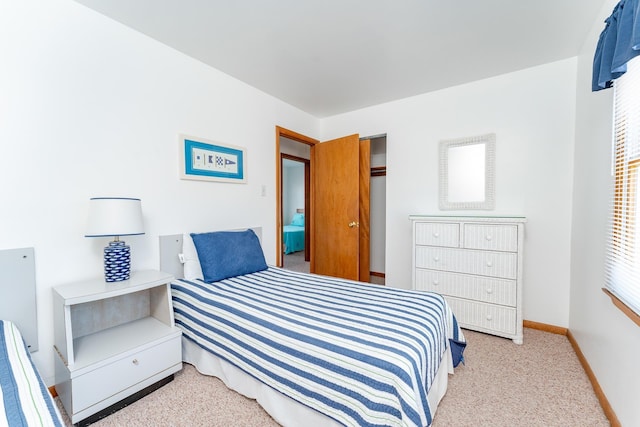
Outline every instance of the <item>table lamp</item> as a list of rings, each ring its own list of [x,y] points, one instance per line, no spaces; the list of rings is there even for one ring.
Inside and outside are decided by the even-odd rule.
[[[110,237],[114,238],[104,250],[105,282],[118,282],[130,279],[130,247],[120,240],[120,236],[140,235],[144,233],[141,205],[141,200],[136,198],[99,197],[90,199],[87,229],[85,237]]]

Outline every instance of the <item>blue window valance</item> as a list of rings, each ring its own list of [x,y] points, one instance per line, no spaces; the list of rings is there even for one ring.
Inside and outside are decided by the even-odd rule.
[[[611,87],[614,80],[626,73],[626,63],[636,56],[640,55],[640,0],[621,0],[615,7],[611,15],[605,21],[606,25],[600,36],[594,56],[592,90],[597,91]]]

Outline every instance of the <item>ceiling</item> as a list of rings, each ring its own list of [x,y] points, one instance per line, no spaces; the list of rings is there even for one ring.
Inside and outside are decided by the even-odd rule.
[[[281,100],[317,117],[325,117],[576,56],[606,0],[437,0],[180,0],[75,0],[85,5]]]

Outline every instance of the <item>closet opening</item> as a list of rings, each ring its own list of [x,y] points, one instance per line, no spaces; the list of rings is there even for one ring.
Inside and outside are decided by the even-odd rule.
[[[386,134],[370,136],[361,138],[370,140],[371,149],[370,194],[370,283],[385,284],[386,232],[386,143],[387,138]]]

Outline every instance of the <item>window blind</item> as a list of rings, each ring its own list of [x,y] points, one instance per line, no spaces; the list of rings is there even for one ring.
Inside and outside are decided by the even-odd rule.
[[[605,287],[633,311],[640,316],[640,239],[636,227],[640,225],[640,152],[640,63],[635,59],[628,63],[627,73],[615,81],[613,145],[613,185],[610,212],[611,212],[609,237],[605,275]]]

